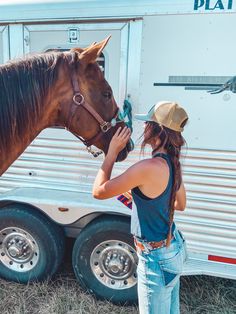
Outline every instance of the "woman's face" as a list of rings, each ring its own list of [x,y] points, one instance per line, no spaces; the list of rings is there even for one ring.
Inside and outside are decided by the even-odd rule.
[[[153,147],[159,146],[160,142],[159,133],[154,135],[153,132],[153,126],[149,123],[146,120],[143,125],[144,131],[144,140],[145,142]]]
[[[151,135],[151,131],[150,124],[147,124],[149,123],[145,121],[143,126],[144,128],[144,141],[148,143],[147,144],[153,145],[156,140],[156,138],[152,136]]]

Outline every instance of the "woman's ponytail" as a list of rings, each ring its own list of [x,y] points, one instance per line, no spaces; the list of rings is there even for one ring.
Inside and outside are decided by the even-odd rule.
[[[178,146],[171,144],[173,143],[168,143],[167,152],[171,159],[173,176],[173,181],[171,193],[169,211],[169,231],[168,233],[166,246],[168,247],[170,245],[172,230],[173,221],[174,217],[174,205],[176,197],[176,193],[178,190],[181,184],[182,180],[182,174],[180,160],[180,155],[181,147],[182,145]]]

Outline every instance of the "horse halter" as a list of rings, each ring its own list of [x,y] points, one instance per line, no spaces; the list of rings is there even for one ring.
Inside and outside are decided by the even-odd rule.
[[[86,102],[84,97],[80,92],[80,90],[78,82],[75,71],[73,69],[71,80],[74,92],[74,94],[72,100],[71,109],[69,113],[66,125],[66,129],[68,130],[84,143],[86,147],[88,152],[92,154],[94,157],[98,157],[99,155],[103,153],[101,150],[96,152],[91,149],[91,146],[113,127],[115,127],[117,123],[121,123],[125,120],[119,118],[119,110],[118,106],[114,116],[113,117],[110,122],[104,121],[100,115],[93,109],[93,107]],[[84,139],[76,133],[70,131],[70,127],[72,120],[76,113],[78,108],[81,107],[81,106],[89,112],[95,119],[99,124],[100,128],[100,130],[96,135],[91,138],[87,140]]]

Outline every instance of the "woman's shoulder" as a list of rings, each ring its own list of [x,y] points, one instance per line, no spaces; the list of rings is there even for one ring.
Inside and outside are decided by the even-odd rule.
[[[168,169],[168,165],[166,160],[160,157],[156,157],[154,158],[146,158],[135,163],[133,166],[134,167],[137,169],[139,169],[145,172],[146,170],[150,171],[153,167],[153,170],[157,171],[159,168],[159,170],[163,169],[164,170]]]
[[[131,171],[130,174],[134,174],[132,176],[137,179],[139,183],[136,185],[140,187],[139,188],[143,187],[144,189],[145,185],[148,190],[154,186],[156,187],[162,185],[162,183],[165,187],[167,184],[168,177],[169,173],[169,168],[167,163],[165,159],[157,157],[154,158],[150,158],[144,159],[134,164],[132,170],[130,167],[129,170]]]

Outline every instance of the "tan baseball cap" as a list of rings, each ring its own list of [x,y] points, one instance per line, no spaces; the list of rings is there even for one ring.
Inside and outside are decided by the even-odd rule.
[[[151,108],[147,114],[137,114],[133,117],[139,120],[146,121],[152,121],[157,123],[170,129],[175,131],[182,132],[184,128],[183,129],[183,124],[188,118],[188,116],[185,110],[179,105],[175,102],[167,101],[163,101],[159,102]]]

